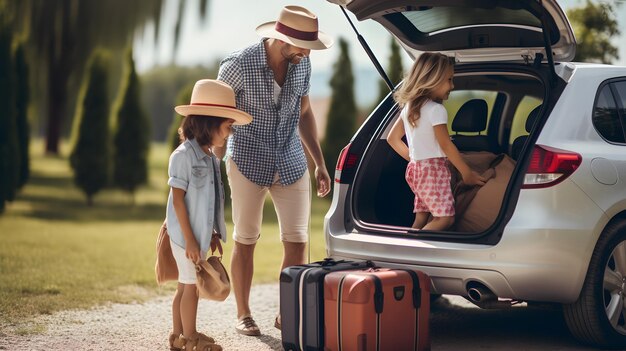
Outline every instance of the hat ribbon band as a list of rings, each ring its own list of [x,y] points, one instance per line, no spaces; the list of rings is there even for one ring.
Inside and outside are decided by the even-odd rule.
[[[275,30],[283,34],[296,39],[307,41],[316,41],[318,38],[318,31],[312,32],[302,31],[288,26],[283,24],[277,21],[275,25]]]
[[[233,109],[237,107],[229,105],[214,104],[208,103],[207,103],[191,103],[192,106],[209,106],[218,107],[233,108]]]

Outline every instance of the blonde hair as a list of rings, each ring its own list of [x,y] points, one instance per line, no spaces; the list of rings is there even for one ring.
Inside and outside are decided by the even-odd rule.
[[[428,101],[433,90],[443,83],[446,78],[446,73],[453,68],[453,61],[445,55],[438,53],[431,53],[425,52],[415,62],[411,70],[405,77],[402,86],[395,92],[393,96],[400,106],[403,107],[410,102],[410,109],[407,117],[411,126],[415,127],[417,121],[420,117],[420,113],[421,107]]]

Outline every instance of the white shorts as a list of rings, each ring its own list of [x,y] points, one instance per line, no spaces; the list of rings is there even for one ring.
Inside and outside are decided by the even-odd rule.
[[[299,180],[292,184],[284,186],[279,183],[278,175],[275,176],[274,183],[268,187],[260,186],[247,179],[239,170],[235,162],[228,158],[226,164],[226,169],[231,190],[232,208],[232,217],[234,224],[233,239],[237,242],[247,245],[255,244],[260,236],[264,203],[268,192],[272,198],[279,223],[281,242],[306,243],[308,238],[308,229],[311,206],[311,195],[310,177],[307,170]]]
[[[196,284],[196,273],[195,264],[191,260],[186,257],[186,250],[182,248],[170,240],[171,249],[177,265],[178,271],[178,282],[182,284]],[[206,259],[206,254],[201,252],[202,260]]]

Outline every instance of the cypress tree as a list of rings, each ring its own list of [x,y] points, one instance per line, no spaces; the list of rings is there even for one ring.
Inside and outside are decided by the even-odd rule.
[[[17,48],[15,52],[15,71],[18,78],[15,85],[16,97],[16,105],[17,131],[20,153],[20,165],[18,181],[18,188],[21,188],[28,181],[30,173],[29,160],[30,129],[28,119],[28,108],[30,96],[29,87],[29,70],[26,58],[25,50],[25,46],[22,42]]]
[[[402,79],[403,77],[403,69],[400,48],[395,39],[391,38],[390,44],[390,48],[389,65],[386,71],[387,75],[395,87]],[[381,79],[379,82],[379,96],[375,103],[376,104],[380,103],[390,92],[389,88],[385,82]]]
[[[16,122],[14,88],[15,76],[13,58],[11,49],[12,41],[12,36],[10,31],[4,23],[0,13],[0,212],[4,212],[5,202],[14,200],[16,193],[19,177],[20,161]]]
[[[76,116],[74,122],[72,136],[72,150],[70,156],[70,164],[74,174],[74,182],[86,195],[88,205],[93,205],[93,196],[107,185],[110,173],[109,118],[110,113],[108,91],[108,69],[110,61],[109,55],[103,51],[96,51],[90,60],[83,84],[79,96]]]
[[[141,105],[140,92],[140,83],[135,69],[132,50],[128,50],[126,58],[128,74],[122,85],[118,99],[114,131],[113,184],[132,195],[134,204],[134,194],[138,186],[147,183],[148,177],[148,155],[150,139],[150,126],[148,118]]]
[[[180,137],[178,133],[178,130],[184,117],[175,112],[169,129],[168,135],[168,139],[171,151],[173,151],[179,146],[180,142]],[[180,90],[178,94],[176,99],[175,106],[182,105],[186,105],[190,103],[194,84],[185,87]]]
[[[325,137],[323,144],[323,152],[327,168],[332,176],[340,151],[348,143],[356,128],[357,110],[354,94],[354,77],[351,63],[348,51],[348,44],[345,39],[339,38],[340,54],[338,59],[334,66],[334,72],[330,81],[330,85],[332,90],[330,106],[327,121]]]
[[[166,140],[169,146],[170,153],[174,151],[180,144],[180,137],[178,133],[178,130],[184,117],[175,112],[174,112],[173,116],[172,121],[168,130]],[[194,85],[190,85],[179,90],[175,102],[174,106],[183,105],[189,104],[192,91]],[[169,169],[166,169],[166,179],[169,179]],[[169,188],[167,188],[167,192],[169,195]]]

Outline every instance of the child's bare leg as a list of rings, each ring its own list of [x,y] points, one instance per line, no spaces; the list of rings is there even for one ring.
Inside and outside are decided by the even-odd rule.
[[[418,212],[416,213],[415,214],[415,219],[412,228],[418,229],[422,229],[426,224],[429,214],[428,212]]]
[[[182,323],[183,335],[188,338],[194,336],[196,333],[196,320],[198,301],[197,289],[195,284],[184,284],[184,290],[181,299],[180,308]]]
[[[174,298],[172,306],[173,329],[172,333],[177,336],[183,333],[183,328],[181,316],[181,300],[183,293],[184,289],[184,285],[182,283],[178,283],[177,289]]]
[[[454,216],[450,216],[446,217],[433,217],[432,221],[425,225],[422,229],[425,230],[434,230],[432,231],[444,230],[450,227],[454,222]]]

